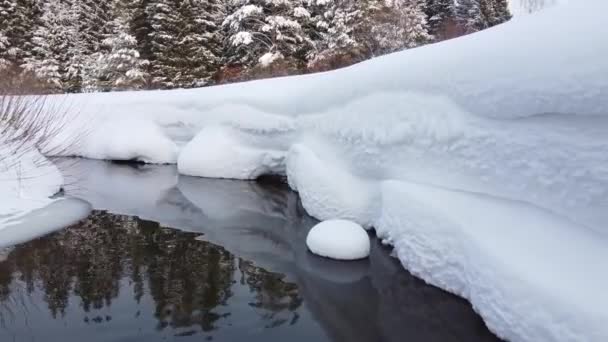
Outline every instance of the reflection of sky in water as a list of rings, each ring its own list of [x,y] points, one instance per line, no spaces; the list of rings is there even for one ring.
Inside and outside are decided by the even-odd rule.
[[[81,160],[63,168],[69,183],[66,192],[89,201],[95,209],[107,210],[114,214],[97,211],[83,223],[19,246],[11,251],[4,262],[0,262],[1,340],[32,341],[107,341],[212,340],[231,341],[248,340],[275,341],[496,341],[466,302],[428,285],[406,273],[385,248],[374,242],[370,260],[343,263],[315,257],[307,253],[304,241],[307,232],[316,221],[304,214],[296,195],[283,186],[246,182],[178,177],[173,167],[144,166],[139,168],[94,161]]]

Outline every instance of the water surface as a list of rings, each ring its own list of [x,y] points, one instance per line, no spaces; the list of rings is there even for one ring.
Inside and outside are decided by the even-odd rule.
[[[174,167],[132,166],[82,160],[75,162],[57,161],[70,182],[65,192],[90,202],[96,210],[84,221],[60,231],[14,247],[0,264],[0,341],[6,341],[306,341],[497,341],[466,301],[428,285],[406,272],[386,248],[374,241],[370,259],[356,262],[339,262],[316,257],[307,252],[304,241],[306,233],[317,222],[305,214],[295,194],[280,184],[201,179],[178,176]]]

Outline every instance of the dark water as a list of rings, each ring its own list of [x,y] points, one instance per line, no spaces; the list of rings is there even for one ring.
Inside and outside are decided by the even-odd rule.
[[[466,301],[428,285],[406,272],[390,254],[390,250],[374,242],[369,261],[339,262],[320,258],[307,253],[304,241],[306,234],[315,221],[304,213],[296,195],[281,185],[178,177],[171,167],[146,167],[140,168],[81,160],[77,165],[70,164],[71,182],[67,192],[89,201],[97,209],[85,220],[73,226],[15,247],[0,264],[0,341],[393,341],[497,341]]]

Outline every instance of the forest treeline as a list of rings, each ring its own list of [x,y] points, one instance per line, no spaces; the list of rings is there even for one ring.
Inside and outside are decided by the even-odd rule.
[[[352,0],[0,0],[0,71],[33,75],[54,91],[61,92],[109,91],[113,90],[186,88],[259,78],[331,70],[384,54],[450,38],[494,26],[510,19],[507,0]]]

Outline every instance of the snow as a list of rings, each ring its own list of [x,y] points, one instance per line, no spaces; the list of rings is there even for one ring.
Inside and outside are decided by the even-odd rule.
[[[91,207],[87,202],[80,200],[69,198],[71,199],[60,199],[48,202],[44,205],[37,207],[30,207],[33,202],[16,199],[9,199],[14,205],[18,205],[21,209],[26,208],[30,209],[25,214],[18,216],[13,215],[10,219],[2,220],[0,214],[0,249],[12,246],[47,234],[70,225],[85,217],[90,213]]]
[[[565,3],[570,0],[509,0],[509,9],[512,14],[516,17],[522,15],[530,14],[557,5]]]
[[[376,226],[378,236],[394,245],[397,255],[408,270],[435,285],[467,298],[482,316],[491,330],[510,341],[604,341],[608,335],[605,327],[608,311],[604,305],[608,299],[604,290],[608,284],[608,275],[597,271],[605,268],[608,255],[607,238],[550,212],[519,202],[397,181],[387,181],[382,184],[384,205]],[[402,207],[407,202],[407,211]]]
[[[277,52],[269,52],[262,55],[259,59],[260,66],[267,67],[272,64],[272,63],[278,59],[282,58],[282,54]]]
[[[216,178],[253,179],[265,174],[280,173],[284,166],[285,152],[253,148],[249,148],[241,142],[231,128],[218,126],[206,126],[196,137],[183,148],[178,160],[178,166],[180,174]]]
[[[0,140],[0,194],[8,196],[37,199],[51,196],[60,190],[63,179],[57,168],[36,150],[32,148],[25,147],[19,148],[4,144]]]
[[[93,116],[85,120],[76,116],[70,116],[76,124],[68,125],[59,136],[54,139],[58,142],[50,146],[58,151],[54,156],[85,156],[96,159],[123,160],[134,160],[149,163],[176,163],[178,155],[178,147],[174,141],[170,139],[159,125],[152,121],[134,117],[118,117],[106,118]]]
[[[342,260],[356,260],[366,258],[370,255],[370,242],[366,231],[359,224],[347,220],[335,219],[321,222],[313,227],[309,232],[306,239],[307,246],[311,252],[317,255],[333,259]]]
[[[468,299],[494,333],[510,341],[608,341],[606,284],[608,224],[608,76],[608,34],[596,25],[608,10],[608,1],[583,0],[556,6],[468,36],[401,52],[333,72],[189,90],[70,95],[68,100],[79,112],[71,122],[73,132],[90,122],[105,122],[104,126],[94,125],[88,140],[71,154],[91,158],[145,160],[178,164],[179,172],[195,176],[253,179],[267,173],[285,173],[290,186],[299,192],[305,210],[321,220],[344,219],[375,229],[384,242],[393,245],[402,264],[424,280]],[[207,222],[221,222],[249,211],[215,213],[211,194],[201,195],[180,179],[181,194],[205,209]],[[123,132],[118,145],[108,138],[112,132]]]
[[[51,199],[50,197],[59,191],[64,181],[63,177],[55,165],[44,157],[32,146],[24,145],[20,149],[11,143],[0,141],[0,251],[19,243],[24,242],[64,227],[88,215],[90,208],[88,203],[73,199]]]

